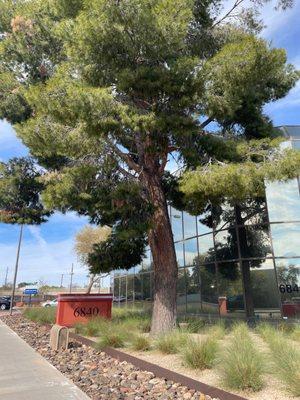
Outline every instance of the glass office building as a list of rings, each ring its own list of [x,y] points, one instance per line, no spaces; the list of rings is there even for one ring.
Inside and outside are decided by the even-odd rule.
[[[224,204],[220,207],[209,209],[203,215],[193,216],[169,207],[169,212],[174,238],[179,270],[177,297],[178,313],[196,315],[241,317],[245,315],[244,289],[242,271],[247,270],[251,281],[252,300],[256,317],[277,317],[300,318],[300,193],[299,178],[286,182],[266,183],[266,194],[264,199],[253,199],[239,205]],[[149,249],[142,264],[128,271],[118,271],[113,274],[112,281],[115,301],[120,304],[151,304],[153,280],[152,261]],[[278,127],[286,139],[284,146],[300,149],[300,126]]]

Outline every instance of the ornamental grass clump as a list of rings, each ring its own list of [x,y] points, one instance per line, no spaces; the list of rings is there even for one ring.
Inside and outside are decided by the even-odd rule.
[[[109,330],[108,330],[101,335],[96,347],[100,349],[102,349],[105,347],[121,348],[124,347],[128,338],[126,334],[122,332],[118,331],[111,332],[113,331]]]
[[[53,324],[55,323],[56,313],[56,307],[27,307],[23,312],[24,317],[25,317],[35,322],[42,324]]]
[[[209,328],[208,327],[207,334],[210,336],[208,337],[213,337],[214,339],[219,340],[223,339],[226,333],[226,329],[225,325],[221,320],[220,322],[215,325],[214,325]]]
[[[157,339],[156,346],[159,351],[165,354],[175,354],[180,352],[181,350],[185,345],[188,337],[186,333],[180,332],[176,330],[172,331],[172,332],[162,335]]]
[[[138,336],[134,336],[131,343],[132,345],[133,350],[140,351],[146,351],[150,350],[151,346],[151,342],[149,338],[145,336],[141,335],[136,335]]]
[[[212,368],[216,360],[217,353],[218,349],[218,344],[216,338],[208,338],[203,340],[195,339],[189,339],[183,351],[183,360],[185,365],[191,368],[201,370],[208,369]]]
[[[249,334],[248,327],[244,324],[238,324],[233,329],[232,336],[228,346],[223,353],[221,365],[221,371],[225,385],[230,388],[235,389],[258,391],[263,388],[263,360],[261,355],[257,350]]]
[[[276,366],[275,370],[279,378],[286,386],[288,391],[290,392],[295,396],[300,396],[300,351],[297,345],[289,340],[288,336],[280,332],[269,326],[264,326],[260,327],[259,331],[261,335],[270,347],[272,359]]]

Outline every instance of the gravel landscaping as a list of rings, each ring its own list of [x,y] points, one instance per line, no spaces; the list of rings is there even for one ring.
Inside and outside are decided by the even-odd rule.
[[[102,399],[111,400],[119,400],[123,399],[134,400],[148,399],[155,400],[179,399],[188,400],[221,400],[219,399],[214,399],[176,383],[155,377],[153,373],[139,370],[131,364],[126,362],[120,362],[105,353],[89,347],[71,341],[70,348],[66,351],[54,351],[50,349],[49,342],[49,328],[37,324],[29,321],[21,315],[16,315],[12,316],[1,316],[2,320],[31,346],[50,362],[54,366],[71,380],[93,400],[98,400]]]

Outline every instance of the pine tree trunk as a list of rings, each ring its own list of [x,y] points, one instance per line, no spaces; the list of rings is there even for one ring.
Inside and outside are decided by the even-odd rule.
[[[154,295],[154,299],[151,328],[151,334],[156,335],[173,329],[176,325],[176,290],[178,273],[178,269],[172,231],[168,213],[165,195],[162,188],[160,175],[146,174],[147,187],[151,201],[155,208],[152,223],[152,227],[149,233],[149,242],[153,258],[154,266],[154,283],[153,287]]]

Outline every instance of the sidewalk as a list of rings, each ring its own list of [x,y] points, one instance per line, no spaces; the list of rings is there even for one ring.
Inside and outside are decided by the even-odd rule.
[[[0,320],[0,400],[7,400],[90,400],[85,394],[37,353]]]

